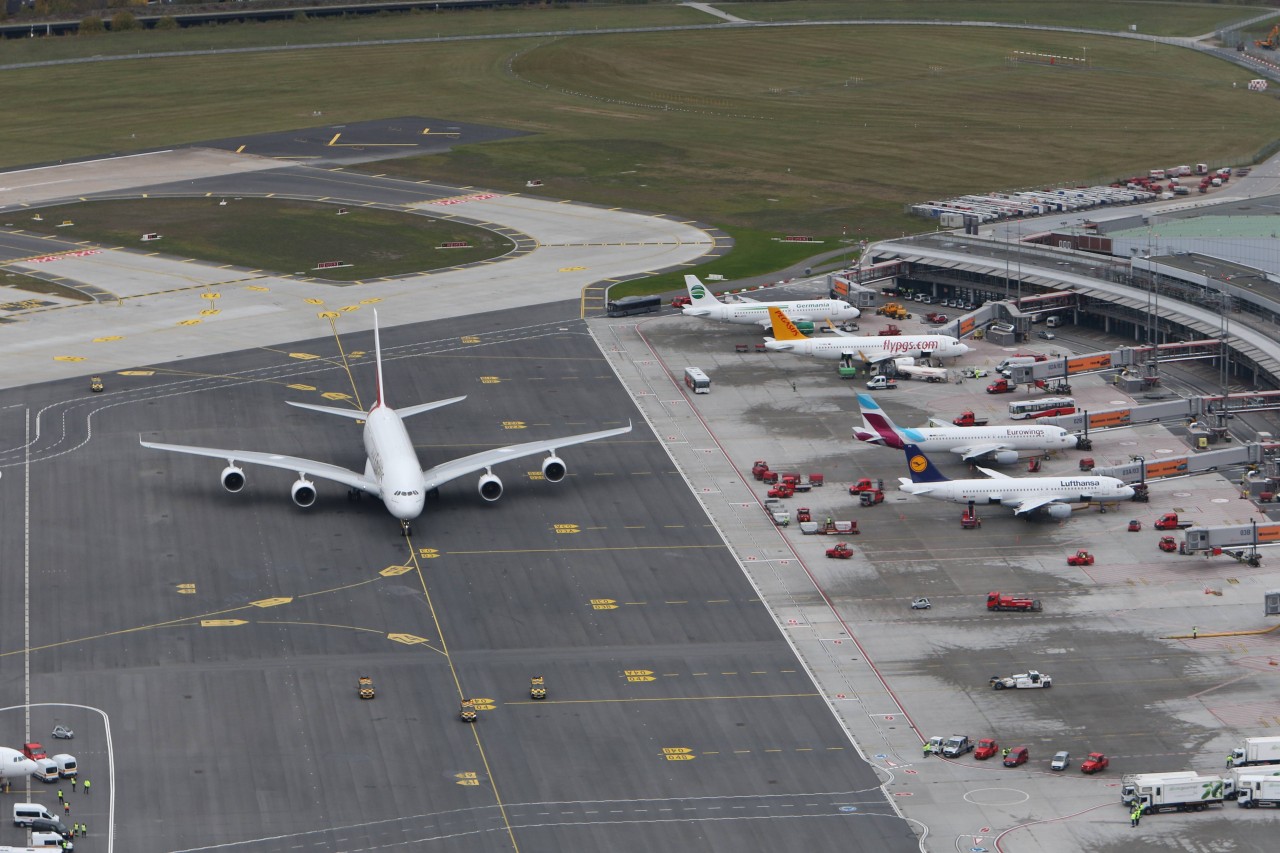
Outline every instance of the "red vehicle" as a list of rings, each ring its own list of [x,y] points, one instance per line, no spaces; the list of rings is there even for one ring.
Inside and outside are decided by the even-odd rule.
[[[929,312],[925,318],[926,322],[937,324],[946,324],[949,320],[948,315],[936,312]]]
[[[1109,759],[1102,753],[1092,751],[1081,765],[1081,772],[1085,774],[1093,774],[1101,771],[1105,769],[1109,766]]]
[[[834,546],[826,550],[826,557],[836,559],[850,559],[853,555],[853,551],[846,542],[839,542]]]
[[[1178,550],[1178,545],[1174,536],[1162,536],[1158,542],[1158,546],[1161,551],[1171,553]]]
[[[36,742],[32,742],[23,744],[23,753],[25,757],[34,760],[48,758],[47,753],[40,743]]]
[[[680,308],[691,305],[692,299],[687,295],[681,295],[672,298],[671,305],[674,308]]]
[[[1019,746],[1014,748],[1004,757],[1003,761],[1004,767],[1015,767],[1026,763],[1029,759],[1029,748],[1025,746]]]
[[[966,411],[952,421],[953,425],[965,427],[974,426],[984,426],[988,424],[989,418],[978,418],[973,411]]]
[[[789,498],[795,495],[795,490],[789,485],[784,483],[780,483],[768,490],[767,496],[771,498]]]
[[[1017,390],[1017,386],[1010,383],[1008,379],[1002,378],[996,380],[987,386],[986,392],[991,394],[1006,393],[1012,393]]]
[[[878,332],[878,336],[897,336],[902,334],[902,329],[895,324],[889,324],[886,328],[882,329]]]
[[[860,493],[859,498],[860,505],[866,507],[872,506],[884,502],[884,492],[880,489],[875,489],[870,491],[864,491]]]
[[[797,509],[796,519],[798,523],[808,522],[812,520],[810,507],[801,507]]]
[[[984,738],[979,740],[976,748],[974,752],[974,758],[980,760],[985,760],[996,755],[999,751],[999,745],[994,739],[988,738]]]
[[[1141,531],[1142,527],[1142,521],[1135,519],[1129,521],[1128,526],[1128,532],[1137,532]]]
[[[1170,512],[1164,514],[1154,523],[1154,527],[1159,530],[1181,530],[1193,526],[1193,522],[1180,522],[1176,512]]]
[[[883,488],[882,484],[878,487],[871,478],[864,477],[859,479],[855,484],[850,485],[849,490],[849,495],[855,495],[860,493],[873,491],[879,488]]]
[[[961,525],[963,529],[978,529],[981,525],[981,518],[976,515],[976,513],[971,514],[967,509],[962,514]]]
[[[1074,554],[1068,557],[1066,562],[1070,566],[1090,566],[1094,564],[1095,560],[1093,556],[1087,550],[1081,549]]]
[[[770,470],[767,462],[763,460],[758,460],[753,463],[752,470],[753,477],[758,481],[762,480],[765,474]]]
[[[1043,609],[1040,600],[1027,597],[1009,596],[993,591],[988,594],[987,601],[987,610],[992,611],[1014,611],[1039,612]]]

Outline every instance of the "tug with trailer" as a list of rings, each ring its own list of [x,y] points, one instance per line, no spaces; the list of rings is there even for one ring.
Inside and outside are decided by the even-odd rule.
[[[998,378],[987,386],[986,392],[990,394],[1009,393],[1014,393],[1017,389],[1016,384],[1012,383],[1006,378]]]
[[[989,680],[990,685],[994,690],[1011,689],[1022,689],[1051,688],[1052,684],[1051,676],[1030,669],[1027,673],[1017,674],[1004,677],[998,676],[992,676]]]
[[[1010,611],[1041,612],[1042,608],[1041,601],[1027,597],[1010,596],[994,591],[988,594],[986,606],[988,611]]]
[[[1247,738],[1242,745],[1232,750],[1231,767],[1246,767],[1258,765],[1280,764],[1280,736],[1270,736],[1268,737],[1255,737]]]
[[[1122,780],[1121,800],[1128,808],[1138,804],[1143,814],[1152,814],[1164,811],[1202,811],[1213,805],[1222,805],[1227,795],[1227,786],[1222,776],[1212,775],[1201,776],[1192,771],[1179,771],[1170,773],[1138,774],[1125,775]]]

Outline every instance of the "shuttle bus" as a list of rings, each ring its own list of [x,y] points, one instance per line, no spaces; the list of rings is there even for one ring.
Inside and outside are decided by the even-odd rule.
[[[1076,410],[1076,404],[1073,398],[1065,397],[1048,397],[1035,400],[1018,401],[1009,403],[1009,414],[1012,419],[1021,419],[1051,417],[1073,414]]]
[[[657,311],[662,307],[662,297],[655,295],[647,296],[631,296],[609,301],[607,305],[607,316],[612,317],[621,317]]]
[[[709,378],[701,369],[694,367],[686,367],[684,370],[684,381],[687,387],[696,394],[704,394],[710,392],[711,383]]]

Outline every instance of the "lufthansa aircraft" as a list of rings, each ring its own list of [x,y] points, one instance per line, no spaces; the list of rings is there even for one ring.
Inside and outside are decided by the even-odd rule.
[[[451,480],[483,470],[477,486],[483,499],[492,502],[502,497],[503,485],[491,468],[500,463],[546,453],[541,468],[544,479],[560,483],[567,473],[567,465],[557,454],[557,449],[630,433],[631,426],[486,450],[423,470],[403,422],[405,418],[465,400],[462,396],[396,409],[388,407],[384,391],[381,353],[376,313],[374,333],[377,379],[377,399],[369,412],[287,401],[297,407],[364,421],[363,441],[367,459],[363,473],[327,463],[269,453],[154,443],[140,440],[143,447],[227,460],[220,477],[226,491],[237,493],[245,486],[245,475],[238,462],[256,464],[298,472],[291,493],[295,505],[306,508],[314,504],[318,493],[308,476],[332,481],[381,499],[390,513],[399,520],[406,536],[410,533],[410,521],[422,514],[426,495]]]
[[[1134,489],[1117,478],[1093,475],[1054,477],[1012,478],[990,469],[979,467],[990,479],[950,480],[941,474],[916,445],[907,442],[903,447],[911,477],[899,479],[903,491],[933,499],[965,504],[1000,504],[1013,509],[1016,516],[1042,509],[1053,519],[1063,519],[1072,515],[1071,503],[1101,502],[1116,502],[1132,498]]]
[[[946,451],[957,454],[966,462],[989,455],[999,464],[1014,464],[1018,459],[1020,450],[1042,452],[1076,447],[1076,438],[1063,428],[1045,424],[1030,426],[1009,425],[969,427],[906,428],[897,426],[870,395],[858,392],[857,397],[863,416],[863,426],[853,428],[854,439],[900,449],[909,441],[925,452]]]
[[[829,320],[839,322],[853,320],[860,316],[860,311],[842,300],[834,299],[816,299],[785,302],[759,302],[742,297],[740,302],[727,304],[718,300],[695,275],[685,275],[685,281],[691,304],[682,309],[683,315],[738,324],[755,324],[766,328],[770,326],[769,307],[778,307],[794,320],[813,321]]]
[[[831,360],[846,358],[873,363],[895,358],[908,357],[957,357],[969,352],[969,347],[954,338],[938,334],[866,337],[846,336],[822,339],[805,337],[784,312],[775,307],[769,307],[773,336],[766,338],[765,346],[769,351],[788,352]]]

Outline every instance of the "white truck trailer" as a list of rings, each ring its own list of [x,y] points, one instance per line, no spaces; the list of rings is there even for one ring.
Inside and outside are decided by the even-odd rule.
[[[1212,805],[1222,805],[1227,787],[1222,777],[1215,775],[1200,776],[1193,771],[1180,771],[1172,773],[1132,774],[1122,778],[1121,802],[1131,809],[1136,799],[1141,804],[1143,814],[1152,814],[1164,811],[1202,811]]]
[[[1246,767],[1255,765],[1280,764],[1280,736],[1269,737],[1255,737],[1247,738],[1242,745],[1232,750],[1231,767]]]
[[[1245,808],[1253,808],[1263,806],[1280,807],[1280,775],[1242,774],[1236,778],[1234,793],[1239,806]]]

